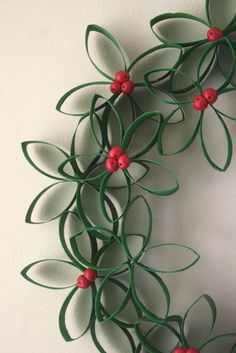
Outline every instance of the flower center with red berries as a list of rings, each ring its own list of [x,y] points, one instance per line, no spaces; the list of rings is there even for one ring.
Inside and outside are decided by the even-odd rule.
[[[224,35],[221,29],[217,27],[213,27],[209,29],[207,33],[208,41],[213,42],[214,42],[223,37]]]
[[[115,76],[115,80],[111,83],[110,87],[110,91],[114,94],[117,94],[122,92],[124,94],[129,94],[133,91],[134,87],[134,85],[132,81],[130,80],[130,76],[128,72],[126,71],[118,71]]]
[[[83,275],[80,275],[77,280],[77,287],[81,289],[88,289],[91,284],[91,283],[95,281],[97,277],[97,271],[93,269],[87,268],[86,270],[85,268]]]
[[[202,95],[199,95],[195,97],[193,101],[193,105],[194,109],[201,111],[204,111],[208,106],[208,104],[213,104],[217,101],[218,97],[218,91],[212,88],[208,88],[204,90]]]
[[[105,166],[107,170],[111,173],[113,173],[120,169],[124,170],[128,168],[131,162],[131,161],[127,154],[125,154],[123,150],[120,146],[116,146],[112,148],[111,149],[108,154],[108,158],[106,159]]]

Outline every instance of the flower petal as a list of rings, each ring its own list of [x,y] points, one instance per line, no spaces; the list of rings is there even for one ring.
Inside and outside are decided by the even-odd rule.
[[[95,301],[95,309],[96,317],[99,322],[103,322],[110,321],[111,319],[115,320],[119,323],[124,327],[130,328],[134,327],[134,324],[141,315],[141,311],[137,308],[136,304],[133,299],[130,286],[129,281],[121,279],[117,280],[114,276],[117,272],[117,271],[128,270],[128,265],[122,265],[108,273],[105,278],[101,280],[101,283],[97,291]]]
[[[56,106],[56,110],[64,114],[74,116],[83,116],[89,114],[92,97],[98,92],[108,96],[108,98],[111,94],[108,85],[110,85],[110,82],[99,81],[97,82],[93,82],[82,84],[71,89],[62,96],[58,102]],[[101,105],[98,110],[102,108]]]
[[[170,297],[168,289],[165,284],[162,280],[155,272],[143,269],[135,266],[131,271],[131,286],[133,295],[136,303],[145,316],[152,321],[158,323],[162,323],[165,321],[169,311],[170,301]],[[139,290],[143,287],[143,278],[145,274],[145,287],[153,289],[150,291],[145,291],[145,294],[142,290],[142,298],[141,300]],[[142,285],[140,288],[140,278],[142,283]]]
[[[152,148],[157,141],[158,134],[163,118],[159,112],[154,111],[152,112],[147,112],[139,116],[129,127],[126,132],[122,141],[122,146],[129,155],[132,154],[132,158],[137,158],[142,156]],[[133,148],[135,152],[131,153]],[[145,123],[145,129],[143,128]],[[145,131],[147,134],[145,137]],[[139,142],[142,141],[142,143]]]
[[[77,172],[84,171],[94,164],[100,159],[100,155],[103,150],[103,142],[102,142],[100,121],[98,117],[93,121],[93,125],[92,127],[90,119],[83,119],[77,126],[73,135],[71,143],[71,156],[81,155],[81,157],[76,159],[75,163]],[[86,153],[87,157],[85,158]]]
[[[171,67],[175,66],[181,56],[182,52],[181,47],[177,45],[161,45],[150,49],[146,51],[136,58],[130,65],[128,69],[130,73],[132,80],[137,84],[143,84],[143,73],[157,67],[167,67],[165,66]],[[165,75],[160,75],[155,79],[159,82],[163,83],[163,80],[168,77]]]
[[[138,195],[131,200],[127,208],[126,212],[122,218],[121,223],[121,241],[128,258],[132,259],[138,256],[145,248],[149,242],[151,236],[152,228],[152,215],[150,207],[144,196]],[[137,220],[137,214],[139,214],[138,221]]]
[[[160,244],[152,246],[143,251],[143,256],[139,263],[140,264],[148,268],[149,268],[155,272],[168,273],[180,272],[188,269],[191,267],[199,260],[200,256],[196,251],[189,247],[182,245],[169,243],[171,244]],[[153,264],[153,259],[155,259],[155,264]]]
[[[98,251],[94,257],[94,262],[99,270],[100,271],[104,274],[104,272],[106,276],[107,271],[115,271],[115,274],[122,272],[127,272],[128,270],[126,266],[128,260],[123,248],[119,241],[118,242],[116,238],[113,238],[108,242],[100,247]]]
[[[36,224],[45,223],[53,220],[59,217],[70,207],[71,207],[75,200],[76,188],[76,184],[72,182],[58,182],[51,185],[46,188],[39,193],[32,202],[27,212],[25,219],[26,223],[31,223]]]
[[[184,106],[184,110],[186,117],[186,119],[178,124],[170,124],[175,115],[175,111],[180,109],[178,106],[164,121],[160,129],[157,146],[158,146],[158,150],[161,155],[174,155],[182,152],[188,148],[194,141],[196,137],[199,130],[200,120],[200,113],[195,111],[190,104]]]
[[[205,294],[198,298],[189,308],[184,316],[181,327],[181,337],[183,342],[187,342],[187,345],[191,347],[201,347],[203,343],[207,340],[211,333],[214,327],[217,313],[215,304],[213,300],[210,296]],[[188,335],[186,335],[187,329],[188,327],[190,331]]]
[[[214,168],[220,171],[225,171],[229,166],[231,162],[232,156],[232,142],[231,137],[226,124],[218,111],[212,109],[205,112],[204,116],[200,120],[200,136],[202,148],[205,156],[210,165]],[[214,126],[214,129],[211,127]]]
[[[115,350],[118,353],[135,353],[136,347],[133,338],[127,329],[123,328],[111,321],[99,324],[94,317],[92,321],[90,330],[93,341],[95,345],[99,352],[103,353],[107,353]],[[109,339],[106,338],[109,337]]]
[[[68,342],[73,341],[83,336],[87,332],[90,327],[90,323],[93,312],[93,300],[92,291],[90,290],[83,291],[75,287],[69,294],[63,304],[60,311],[59,316],[59,325],[60,331],[64,339]]]
[[[195,16],[189,14],[183,13],[166,13],[153,18],[150,22],[151,28],[158,39],[162,42],[168,44],[176,44],[181,45],[184,47],[193,45],[201,41],[207,41],[206,36],[209,28],[209,24],[205,21]]]
[[[131,193],[131,185],[129,176],[125,173],[124,174],[126,181],[126,187],[122,193],[122,195],[119,191],[120,197],[119,204],[119,209],[118,218],[114,219],[112,219],[110,214],[108,212],[105,201],[105,194],[109,185],[114,175],[110,173],[107,173],[103,178],[100,188],[100,204],[102,212],[104,217],[107,221],[112,222],[116,221],[121,218],[126,210],[128,205],[130,201]]]
[[[80,252],[84,258],[91,259],[93,256],[93,249],[94,251],[93,244],[90,237],[91,233],[94,236],[95,231],[92,233],[92,229],[89,235],[86,228],[82,223],[77,213],[69,211],[71,212],[65,212],[62,216],[60,220],[59,227],[59,234],[62,247],[67,255],[71,260],[79,268],[83,271],[85,267],[84,267],[74,255],[74,252],[71,246],[71,239],[76,236],[76,245],[80,250]]]
[[[231,23],[234,18],[236,11],[236,4],[234,0],[224,0],[224,6],[222,6],[222,1],[220,0],[206,0],[206,11],[208,19],[211,25],[211,27],[215,27],[216,26],[221,28],[224,29]]]
[[[235,87],[236,85],[236,73],[234,61],[234,57],[232,54],[232,50],[230,46],[225,45],[221,45],[218,50],[217,61],[219,68],[220,72],[222,73],[224,78],[225,78],[223,82],[225,83],[226,80],[229,75],[230,71],[231,71],[232,67],[234,67],[233,75],[232,75],[230,83]]]
[[[161,164],[157,162],[150,160],[139,160],[139,159],[135,161],[138,163],[142,163],[146,164],[149,168],[149,170],[145,177],[140,181],[135,181],[135,184],[139,186],[146,191],[156,195],[160,195],[162,196],[169,195],[174,193],[178,190],[179,186],[178,182],[174,174]],[[126,174],[130,177],[131,181],[133,181],[131,175],[126,170]]]
[[[110,80],[113,80],[117,71],[126,69],[126,65],[124,55],[120,46],[117,40],[105,29],[95,24],[92,24],[87,27],[85,38],[86,46],[87,53],[93,66],[97,69],[99,73]]]
[[[143,320],[135,325],[135,331],[141,344],[145,349],[148,353],[149,352],[153,353],[172,352],[180,340],[178,333],[178,331],[172,326],[178,324],[178,322],[171,322],[171,326],[168,321],[164,324],[158,324],[151,322],[147,320]]]
[[[115,133],[116,139],[118,139],[118,143],[120,146],[124,133],[124,124],[122,119],[119,113],[114,104],[116,98],[115,96],[109,100],[102,96],[97,94],[93,98],[91,106],[90,118],[92,130],[94,131],[94,135],[96,139],[98,144],[103,149],[105,145],[109,150],[113,142],[113,137]],[[100,129],[101,129],[98,137],[94,130],[95,130],[94,125],[94,121],[98,121],[94,114],[97,110],[97,106],[102,104],[103,106],[105,103],[105,108],[101,115],[100,122],[101,120]]]
[[[66,179],[73,181],[80,182],[86,181],[87,182],[93,181],[99,179],[103,176],[106,171],[104,171],[104,161],[100,162],[99,159],[105,156],[101,153],[84,153],[86,154],[81,154],[70,157],[66,159],[59,165],[58,170],[62,176]],[[71,175],[67,170],[69,165],[78,166],[78,171],[72,173]],[[87,169],[83,168],[88,164]],[[85,169],[82,174],[81,169]],[[81,166],[79,170],[78,164]]]
[[[115,101],[115,106],[117,110],[122,118],[122,121],[126,130],[129,126],[131,122],[135,120],[136,118],[140,113],[138,106],[137,108],[137,104],[132,98],[135,94],[135,92],[139,91],[139,87],[137,87],[132,93],[132,95],[121,95],[118,97],[120,98]],[[114,136],[111,136],[112,140],[112,145],[117,145],[119,140],[119,136],[116,136],[119,134],[114,134]]]
[[[40,141],[26,141],[22,143],[22,147],[23,153],[25,157],[32,167],[34,168],[39,172],[48,177],[58,180],[62,180],[64,179],[58,172],[58,167],[64,159],[69,157],[68,154],[58,147],[52,144],[46,142]],[[72,172],[72,168],[70,165],[70,169]]]
[[[220,38],[217,43],[217,47],[223,48],[223,50],[227,52],[228,50],[228,59],[225,55],[225,60],[229,59],[227,70],[228,71],[224,71],[224,65],[222,68],[220,65],[220,58],[219,60],[220,53],[218,53],[218,64],[219,68],[225,77],[225,78],[224,82],[219,85],[221,86],[217,88],[219,92],[220,92],[229,86],[230,82],[231,83],[235,73],[236,61],[236,56],[234,46],[234,44],[230,42],[228,38]]]
[[[22,270],[21,274],[25,279],[33,284],[46,288],[51,289],[64,289],[72,287],[76,284],[76,280],[80,273],[79,269],[71,262],[65,261],[63,260],[51,259],[42,260],[36,261],[32,263],[27,266]]]
[[[229,334],[220,335],[210,339],[202,345],[201,350],[204,353],[205,353],[209,352],[209,348],[212,352],[217,350],[231,353],[235,352],[235,347],[236,333],[227,333]]]
[[[110,222],[105,218],[100,205],[100,195],[99,188],[90,184],[86,183],[78,188],[77,195],[77,211],[83,222],[87,226],[92,226],[103,227],[110,230],[115,230],[118,226],[117,222],[114,220],[118,218],[120,207],[118,203],[114,197],[110,194],[106,193],[104,195],[104,206],[108,215],[114,222]]]
[[[214,108],[222,115],[230,119],[235,120],[236,120],[235,104],[236,96],[236,87],[232,88],[228,88],[224,90],[218,95],[218,99],[217,100],[214,104]]]

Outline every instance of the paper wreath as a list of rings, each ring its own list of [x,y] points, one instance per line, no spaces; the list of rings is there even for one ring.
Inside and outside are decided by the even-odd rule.
[[[73,341],[89,331],[93,341],[99,352],[107,353],[97,334],[97,327],[106,323],[124,335],[124,341],[130,346],[126,352],[139,353],[143,349],[149,353],[163,353],[162,347],[154,345],[151,338],[154,335],[166,337],[170,353],[198,353],[211,346],[217,347],[215,351],[221,351],[220,342],[229,342],[229,353],[236,352],[236,333],[226,333],[212,338],[212,333],[216,320],[216,306],[212,298],[206,294],[194,301],[183,316],[175,315],[170,310],[171,300],[169,290],[162,277],[162,273],[173,273],[187,270],[199,260],[200,256],[196,251],[182,244],[162,243],[154,245],[150,243],[152,236],[152,211],[144,195],[132,195],[133,186],[158,196],[166,196],[176,192],[179,187],[178,181],[172,172],[155,160],[146,159],[145,154],[156,145],[158,152],[162,155],[181,153],[191,145],[199,134],[203,152],[211,167],[223,172],[229,167],[232,156],[232,140],[224,119],[236,119],[230,112],[220,110],[217,105],[218,99],[235,91],[233,79],[235,72],[235,51],[236,45],[231,36],[236,30],[236,18],[234,13],[229,24],[222,30],[213,21],[213,0],[206,0],[206,13],[208,22],[191,15],[180,13],[169,13],[158,16],[149,22],[153,31],[159,40],[163,43],[141,54],[129,66],[117,40],[106,29],[94,24],[88,26],[85,37],[86,49],[91,63],[107,81],[92,82],[79,85],[62,96],[57,105],[57,110],[65,114],[79,116],[78,125],[72,139],[69,153],[54,145],[41,141],[27,141],[22,143],[22,150],[27,160],[38,172],[55,181],[35,197],[26,214],[26,223],[44,223],[59,218],[59,235],[61,246],[68,260],[48,259],[33,262],[24,268],[21,273],[26,280],[41,287],[52,289],[70,289],[59,313],[59,326],[61,334],[66,341]],[[207,149],[206,138],[203,132],[205,114],[210,111],[220,123],[224,132],[228,149],[224,164],[220,166],[214,161]],[[197,41],[190,38],[184,42],[178,39],[163,37],[158,27],[161,22],[172,19],[195,21],[206,27],[205,36]],[[106,39],[117,53],[122,63],[118,70],[111,74],[97,64],[90,50],[89,40],[92,31]],[[184,108],[188,105],[199,114],[193,131],[183,146],[174,151],[166,152],[164,145],[165,131],[171,128],[171,123],[177,123],[180,130],[188,118]],[[68,329],[66,315],[77,294],[85,291],[90,301],[90,309],[86,316],[87,324],[82,333],[75,336]],[[41,284],[30,271],[51,264],[56,264],[58,270],[71,269],[74,273],[71,283],[54,285],[47,282]],[[64,198],[64,205],[53,213],[45,215],[43,219],[35,219],[34,215],[42,198],[55,188],[59,194],[62,188],[68,189],[68,196]],[[156,311],[150,309],[140,293],[137,281],[138,272],[151,279],[160,292],[162,306]],[[194,309],[204,302],[210,318],[208,327],[198,342],[192,342],[191,333],[191,324],[194,320]],[[77,134],[85,118],[88,120],[96,153],[76,153]],[[54,161],[54,172],[49,172],[39,164],[32,154],[31,147],[40,146],[49,154],[53,150],[60,158],[60,162]],[[86,209],[83,196],[84,188],[93,193],[99,200],[98,209],[103,225],[92,220]],[[191,260],[169,269],[159,261],[161,252],[165,251],[166,257],[170,256],[173,248],[182,259],[186,253]],[[68,99],[75,98],[76,104],[85,90],[92,87],[94,91],[88,98],[88,106],[80,108],[77,103],[74,113],[64,107]],[[220,68],[223,82],[220,87],[205,87],[209,73],[216,67]],[[111,310],[104,298],[104,292],[110,286],[123,295]],[[142,207],[142,219],[137,219],[137,232],[129,232],[129,216],[138,205]],[[158,65],[159,52],[171,50],[178,55],[166,68]],[[149,174],[153,168],[158,182],[161,172],[168,181],[168,186],[153,186],[148,183]],[[231,60],[227,73],[223,69],[219,60],[220,50],[229,49]],[[194,76],[190,77],[184,70],[186,62],[192,59],[193,52],[198,52]],[[147,141],[140,148],[140,139],[137,134],[145,127],[150,122],[153,127]],[[155,107],[144,107],[137,96],[145,94],[156,98]],[[119,101],[124,100],[127,109],[130,113],[130,121],[119,112]],[[121,314],[126,308],[132,308],[135,316],[126,321]],[[150,252],[155,252],[157,263],[152,265],[147,261]],[[113,191],[123,196],[123,204],[114,202]],[[72,219],[76,224],[76,229],[68,234],[67,227]],[[108,98],[100,94],[101,86],[107,87]],[[156,59],[156,65],[145,65],[153,55]],[[110,254],[122,253],[122,261]],[[89,250],[85,252],[83,247],[85,241]],[[159,102],[165,111],[158,110]],[[113,139],[114,131],[117,139],[116,145]],[[203,312],[201,321],[205,321]],[[176,90],[176,79],[179,85]],[[110,259],[107,264],[104,258]],[[188,95],[193,91],[193,97]]]

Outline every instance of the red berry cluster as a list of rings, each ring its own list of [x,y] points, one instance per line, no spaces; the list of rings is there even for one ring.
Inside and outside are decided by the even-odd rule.
[[[116,172],[119,168],[124,170],[128,168],[131,162],[129,157],[124,153],[123,149],[120,146],[116,146],[112,148],[111,149],[108,154],[108,158],[106,159],[105,166],[107,170],[111,173],[112,173]]]
[[[97,271],[89,268],[87,269],[85,269],[84,274],[79,276],[77,280],[77,286],[82,289],[86,289],[90,287],[91,282],[95,281],[97,277]]]
[[[176,347],[173,352],[174,353],[200,353],[200,351],[194,348],[190,348],[186,349],[182,347]]]
[[[118,71],[115,76],[115,80],[111,83],[110,87],[110,91],[114,94],[117,94],[122,92],[124,94],[129,94],[133,91],[134,87],[134,85],[132,81],[130,80],[130,76],[128,72],[124,71]]]
[[[218,97],[218,94],[216,90],[212,88],[209,88],[205,89],[202,95],[199,95],[195,97],[193,101],[193,105],[194,109],[201,111],[205,110],[208,106],[208,104],[214,104],[216,101]]]
[[[208,41],[213,42],[214,42],[223,37],[224,35],[221,29],[217,27],[212,27],[214,28],[210,28],[207,33]]]

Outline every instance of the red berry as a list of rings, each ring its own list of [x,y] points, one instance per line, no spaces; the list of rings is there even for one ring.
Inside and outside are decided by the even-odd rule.
[[[115,172],[119,169],[118,164],[116,159],[112,158],[108,158],[105,163],[105,167],[110,173],[114,173]]]
[[[198,95],[200,96],[196,96],[193,101],[193,105],[194,109],[201,111],[205,110],[206,109],[208,105],[208,101],[206,100],[204,96]]]
[[[119,82],[115,81],[113,82],[112,82],[110,86],[110,90],[113,94],[117,94],[121,92],[121,84]]]
[[[200,353],[200,351],[194,348],[188,348],[186,352],[187,353]]]
[[[218,94],[216,90],[212,88],[208,88],[204,90],[203,95],[208,102],[210,104],[211,104],[215,103],[218,97]]]
[[[186,353],[186,349],[182,347],[176,347],[173,351],[173,353]]]
[[[80,275],[77,280],[77,286],[82,289],[86,289],[89,288],[90,284],[90,282],[84,275]]]
[[[123,83],[129,80],[130,78],[130,76],[128,72],[124,71],[118,71],[115,76],[115,81],[116,81],[122,84]]]
[[[112,158],[118,160],[119,157],[124,153],[123,149],[119,146],[114,146],[109,152],[109,154],[108,154],[110,158]]]
[[[214,42],[223,37],[223,33],[221,29],[217,27],[212,27],[214,28],[210,28],[207,33],[208,40],[211,42]]]
[[[97,271],[89,268],[87,268],[86,270],[85,268],[84,274],[85,278],[90,282],[92,282],[96,280],[97,276]]]
[[[127,81],[123,83],[122,82],[121,89],[122,93],[125,94],[129,94],[133,91],[134,87],[134,85],[132,81]]]
[[[118,164],[119,168],[123,169],[124,170],[128,168],[131,162],[129,157],[125,154],[122,154],[118,159]]]

